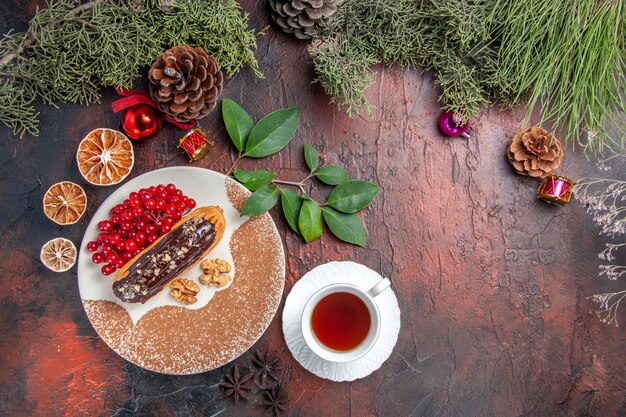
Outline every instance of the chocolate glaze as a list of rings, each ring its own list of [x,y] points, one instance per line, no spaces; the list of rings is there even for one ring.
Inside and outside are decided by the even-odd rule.
[[[116,296],[123,301],[131,303],[144,303],[150,298],[162,290],[170,281],[178,276],[191,265],[213,244],[216,234],[214,226],[210,221],[203,218],[197,219],[191,218],[171,231],[151,249],[142,255],[130,267],[126,277],[113,283],[113,291]]]

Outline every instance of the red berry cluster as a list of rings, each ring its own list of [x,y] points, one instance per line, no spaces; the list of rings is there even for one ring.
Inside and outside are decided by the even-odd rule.
[[[169,232],[174,224],[189,210],[196,206],[195,200],[184,195],[182,191],[173,184],[161,185],[141,189],[137,192],[130,192],[128,199],[110,209],[111,218],[99,222],[98,227],[100,231],[96,241],[89,241],[86,248],[93,253],[92,261],[97,264],[106,263],[101,270],[104,275],[109,275],[122,267],[146,247],[155,241],[162,235]]]

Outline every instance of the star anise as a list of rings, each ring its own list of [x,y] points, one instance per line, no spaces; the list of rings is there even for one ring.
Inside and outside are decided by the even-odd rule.
[[[261,405],[265,407],[265,411],[264,415],[275,417],[280,416],[284,412],[288,411],[288,404],[289,402],[286,394],[284,390],[284,386],[281,384],[277,384],[271,388],[264,391],[264,401],[261,402]]]
[[[279,359],[270,357],[268,351],[262,352],[256,350],[254,355],[251,360],[253,364],[257,369],[256,376],[257,385],[261,388],[267,388],[277,382],[278,382],[278,373],[282,368],[279,364]]]
[[[232,374],[226,374],[223,381],[219,384],[224,388],[223,398],[231,396],[237,404],[240,398],[250,401],[250,392],[252,388],[252,379],[256,373],[250,372],[242,376],[238,366],[235,364],[232,369]]]

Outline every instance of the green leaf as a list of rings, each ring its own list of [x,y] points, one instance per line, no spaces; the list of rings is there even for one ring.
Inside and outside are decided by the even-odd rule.
[[[308,243],[317,239],[322,235],[323,230],[322,211],[318,204],[310,200],[304,200],[299,215],[298,223],[301,234],[307,243]]]
[[[379,191],[380,187],[370,182],[362,180],[351,180],[337,186],[330,194],[326,204],[344,213],[354,213],[371,203]]]
[[[309,144],[304,144],[304,154],[306,163],[310,170],[312,172],[316,170],[318,166],[319,162],[319,158],[317,152],[313,146]]]
[[[319,180],[327,184],[332,185],[338,185],[343,183],[349,180],[348,175],[344,169],[336,165],[329,165],[327,166],[323,166],[319,168],[315,175]]]
[[[300,109],[296,108],[289,108],[275,111],[266,116],[255,125],[249,135],[245,150],[245,156],[253,158],[259,158],[268,156],[277,152],[286,146],[292,139],[298,127],[300,114]]]
[[[276,186],[265,186],[253,192],[244,205],[241,211],[240,215],[256,215],[264,213],[273,207],[278,200],[278,190]]]
[[[330,207],[324,207],[322,210],[324,219],[329,228],[334,235],[343,241],[361,246],[365,246],[366,240],[366,232],[362,219],[356,214],[348,214],[342,213]]]
[[[300,211],[302,206],[303,202],[302,198],[295,192],[289,189],[283,188],[281,191],[281,203],[284,216],[288,223],[291,228],[300,235],[299,223],[298,225]]]
[[[275,172],[272,172],[261,170],[246,171],[237,169],[233,173],[233,174],[237,180],[243,184],[247,188],[252,191],[258,190],[260,188],[270,184],[277,175]]]
[[[238,150],[243,151],[246,147],[246,145],[249,135],[253,128],[254,124],[253,120],[247,112],[233,100],[226,98],[222,100],[222,114],[225,125],[231,139]]]

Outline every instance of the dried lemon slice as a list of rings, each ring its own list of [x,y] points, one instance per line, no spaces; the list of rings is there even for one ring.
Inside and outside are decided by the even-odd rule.
[[[61,225],[67,225],[76,223],[85,212],[87,203],[87,197],[82,187],[70,181],[63,181],[53,185],[48,189],[43,198],[43,209],[46,216],[55,222]]]
[[[63,272],[68,270],[75,264],[77,256],[77,251],[75,245],[70,241],[64,238],[55,238],[44,244],[41,249],[40,258],[43,264],[48,268],[56,272]]]
[[[134,163],[134,156],[132,144],[128,138],[120,132],[115,130],[103,128],[99,128],[92,131],[80,142],[76,157],[78,166],[81,173],[88,182],[95,185],[111,185],[119,183],[129,174],[133,167]]]

